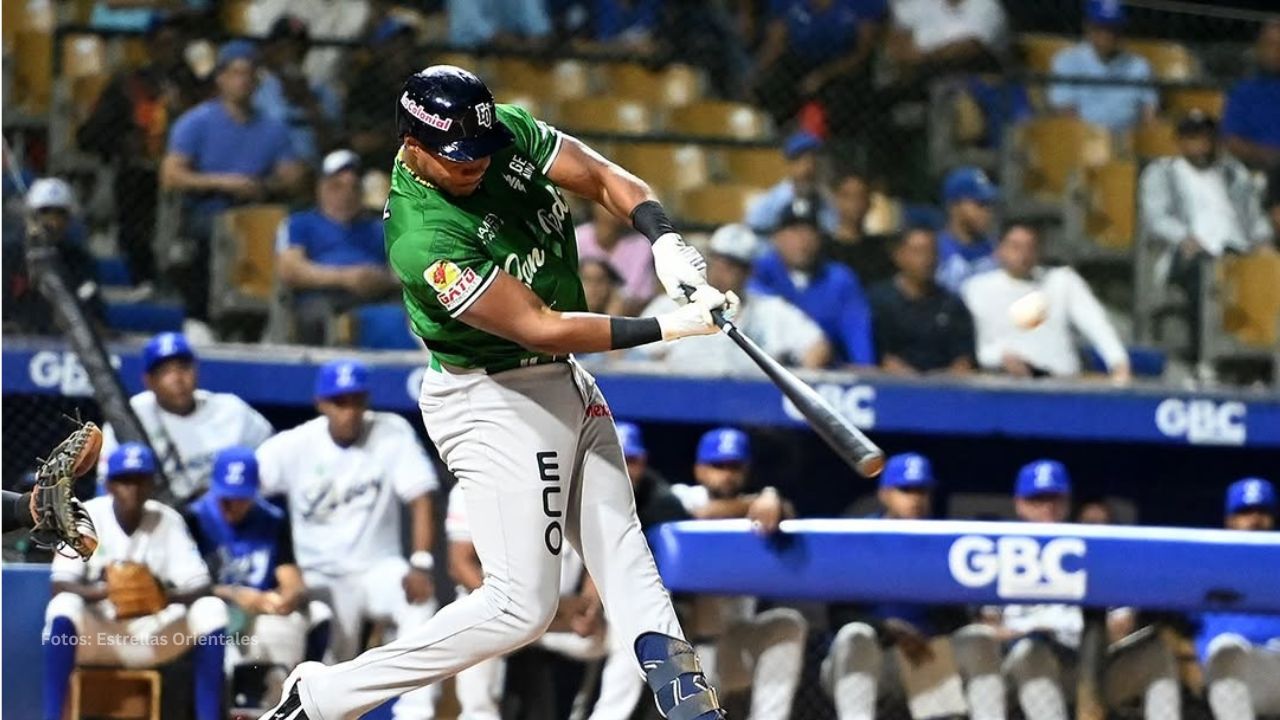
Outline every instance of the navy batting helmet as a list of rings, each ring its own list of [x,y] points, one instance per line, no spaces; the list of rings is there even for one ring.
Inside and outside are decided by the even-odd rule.
[[[451,65],[434,65],[407,78],[397,102],[396,112],[398,133],[401,138],[409,136],[439,155],[456,162],[466,162],[486,157],[513,143],[513,134],[497,119],[493,95],[481,79],[469,71]]]

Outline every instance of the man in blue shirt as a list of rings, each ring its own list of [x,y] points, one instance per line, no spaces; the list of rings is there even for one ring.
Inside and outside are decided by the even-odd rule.
[[[872,340],[870,312],[862,287],[853,271],[841,264],[827,259],[822,252],[823,239],[815,213],[816,203],[812,198],[800,197],[792,202],[773,233],[773,247],[758,260],[747,290],[781,297],[797,307],[816,322],[830,340],[838,364],[874,365],[875,357]]]
[[[1227,146],[1231,153],[1251,167],[1262,168],[1280,165],[1280,20],[1272,20],[1263,26],[1255,47],[1258,73],[1237,83],[1229,92],[1223,118],[1223,128]]]
[[[993,206],[998,197],[997,189],[981,169],[974,167],[959,167],[945,177],[942,192],[947,214],[947,224],[937,237],[938,266],[937,271],[937,283],[954,293],[958,293],[963,282],[973,275],[998,267],[994,255],[995,245],[990,236],[994,219]]]
[[[1216,720],[1232,720],[1280,713],[1280,685],[1275,680],[1280,677],[1280,616],[1236,613],[1205,613],[1201,618],[1201,630],[1197,638],[1198,653],[1205,668],[1208,700]],[[1274,531],[1278,506],[1275,488],[1269,481],[1259,478],[1246,478],[1231,484],[1226,495],[1226,529],[1241,531]]]
[[[1061,51],[1053,58],[1052,75],[1064,77],[1136,82],[1146,82],[1152,79],[1151,67],[1144,58],[1121,49],[1120,39],[1125,20],[1123,7],[1118,0],[1088,0],[1086,4],[1084,41]],[[1117,131],[1126,130],[1140,121],[1154,116],[1158,100],[1156,90],[1148,85],[1085,85],[1057,82],[1048,89],[1049,104],[1058,110],[1076,113],[1084,120]]]
[[[295,194],[306,172],[292,149],[287,126],[252,110],[258,66],[256,49],[246,41],[232,41],[220,48],[215,69],[217,96],[184,113],[174,124],[160,170],[162,189],[183,193],[182,235],[195,243],[195,250],[177,283],[184,293],[189,315],[200,320],[206,319],[209,290],[209,244],[214,220],[219,212],[236,204],[260,202]]]
[[[255,111],[288,125],[291,145],[299,158],[313,164],[319,157],[320,149],[327,145],[336,125],[340,120],[341,107],[336,94],[325,84],[309,82],[303,71],[303,64],[310,46],[310,34],[304,21],[292,15],[283,15],[274,22],[262,46],[262,73],[252,101]]]
[[[326,156],[322,165],[322,176],[317,185],[317,205],[312,209],[291,214],[283,223],[277,236],[278,267],[283,284],[293,290],[297,340],[307,344],[325,343],[329,319],[358,305],[385,298],[398,289],[398,283],[386,264],[381,220],[362,214],[360,165],[358,156],[350,150],[339,149]]]
[[[839,220],[836,207],[819,183],[819,155],[823,146],[822,140],[813,134],[803,131],[798,131],[787,137],[781,150],[787,162],[787,178],[780,181],[752,203],[746,215],[745,223],[758,233],[765,234],[772,232],[797,197],[813,197],[817,205],[815,210],[821,231],[830,234],[838,228]]]

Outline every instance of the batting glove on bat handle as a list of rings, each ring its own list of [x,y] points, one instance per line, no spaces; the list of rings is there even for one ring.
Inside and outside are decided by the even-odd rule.
[[[687,244],[678,233],[668,232],[657,239],[652,246],[652,250],[655,272],[667,295],[681,305],[689,301],[684,287],[701,287],[706,285],[706,261],[697,249]]]

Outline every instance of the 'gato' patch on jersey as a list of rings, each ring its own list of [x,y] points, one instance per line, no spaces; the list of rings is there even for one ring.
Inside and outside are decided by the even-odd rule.
[[[461,268],[454,263],[446,260],[437,260],[424,271],[424,278],[429,285],[438,292],[437,299],[446,309],[452,311],[465,302],[473,291],[479,285],[481,278],[470,268]]]

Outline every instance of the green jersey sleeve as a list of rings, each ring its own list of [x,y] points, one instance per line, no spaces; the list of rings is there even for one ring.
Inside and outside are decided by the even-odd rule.
[[[496,109],[499,119],[514,135],[516,148],[533,162],[544,175],[548,172],[560,149],[562,140],[562,134],[553,127],[535,118],[526,110],[515,105],[497,104]]]
[[[391,244],[389,258],[391,265],[402,284],[404,292],[412,297],[417,310],[428,316],[444,313],[455,319],[466,311],[493,282],[498,274],[498,266],[477,246],[478,242],[459,232],[452,231],[447,227],[415,230],[400,236]]]

